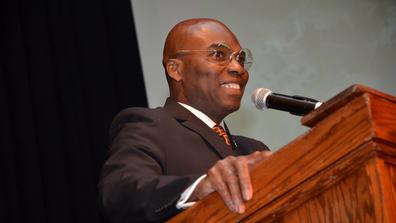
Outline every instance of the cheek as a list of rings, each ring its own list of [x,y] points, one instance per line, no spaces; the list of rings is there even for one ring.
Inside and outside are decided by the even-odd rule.
[[[223,72],[225,72],[225,67],[221,67],[215,64],[213,64],[203,59],[199,59],[201,60],[188,61],[187,65],[183,71],[185,74],[184,80],[185,84],[184,88],[189,93],[189,97],[200,98],[200,100],[208,100],[212,101],[219,97],[219,88],[220,78]]]
[[[210,94],[212,90],[218,87],[219,79],[219,72],[215,69],[211,67],[206,65],[201,65],[203,66],[199,66],[193,67],[195,68],[191,70],[190,75],[191,76],[189,81],[198,88],[199,88],[207,92],[207,94]]]
[[[249,78],[249,74],[247,72],[246,76],[245,74],[243,78],[244,82],[243,90],[245,90],[246,85],[248,82]]]

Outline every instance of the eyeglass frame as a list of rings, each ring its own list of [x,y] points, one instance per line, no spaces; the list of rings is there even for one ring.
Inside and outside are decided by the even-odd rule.
[[[253,57],[251,51],[247,48],[242,48],[241,50],[232,52],[229,56],[228,59],[228,63],[229,63],[234,59],[247,71],[252,66],[253,62]],[[219,43],[217,44],[212,44],[211,47],[216,47],[216,49],[198,50],[179,50],[175,52],[174,57],[178,56],[177,55],[177,54],[181,54],[195,52],[212,52],[214,53],[219,51],[217,48],[223,47],[232,51],[230,47],[227,44],[223,43]],[[240,56],[242,51],[243,52],[245,53],[245,62],[246,60],[246,58],[250,58],[250,61],[246,62],[242,63],[239,61],[239,54]],[[223,61],[227,61],[226,59]]]

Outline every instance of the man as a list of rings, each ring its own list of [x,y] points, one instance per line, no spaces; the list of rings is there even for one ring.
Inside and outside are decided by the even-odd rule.
[[[224,130],[226,126],[223,120],[227,115],[239,109],[241,100],[248,78],[247,68],[252,64],[250,51],[242,48],[233,33],[221,22],[211,19],[191,19],[178,23],[169,33],[164,46],[163,63],[170,91],[170,95],[163,108],[150,109],[144,108],[129,108],[119,113],[114,120],[110,130],[111,144],[108,158],[103,168],[99,186],[100,202],[105,216],[113,222],[122,222],[163,221],[172,217],[183,209],[192,205],[197,201],[215,191],[219,193],[227,207],[234,212],[243,213],[245,209],[244,202],[252,198],[253,192],[250,179],[249,170],[259,162],[269,156],[268,148],[261,142],[241,136],[234,136]]]

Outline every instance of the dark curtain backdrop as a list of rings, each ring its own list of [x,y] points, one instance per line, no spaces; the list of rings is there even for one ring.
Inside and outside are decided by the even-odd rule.
[[[147,106],[143,80],[131,7],[129,0],[0,0],[0,196],[0,222],[44,223],[49,222],[105,222],[101,219],[97,206],[97,183],[99,174],[107,149],[108,140],[107,133],[111,120],[118,111],[129,106]]]

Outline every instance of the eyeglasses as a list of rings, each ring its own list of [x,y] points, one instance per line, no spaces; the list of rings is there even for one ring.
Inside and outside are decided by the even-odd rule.
[[[251,66],[253,62],[253,59],[252,54],[250,50],[246,48],[244,48],[238,51],[233,52],[228,46],[222,43],[220,43],[213,47],[215,49],[203,50],[180,50],[175,53],[176,56],[181,54],[196,53],[207,53],[207,57],[208,61],[222,65],[226,65],[232,61],[232,59],[234,59],[246,70],[248,70]]]

